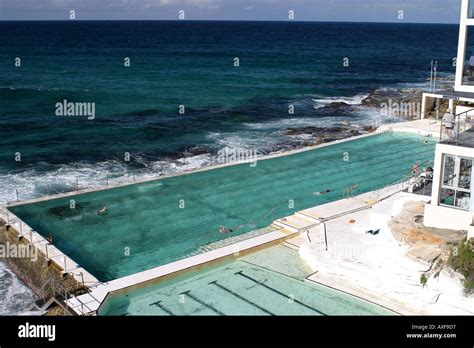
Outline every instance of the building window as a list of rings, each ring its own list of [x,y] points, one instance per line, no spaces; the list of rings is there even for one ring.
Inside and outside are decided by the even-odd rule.
[[[458,157],[457,156],[445,155],[443,161],[443,165],[442,182],[440,194],[440,205],[454,207],[465,210],[469,210],[470,208],[472,177],[472,170],[473,159]]]
[[[466,29],[465,55],[464,67],[463,72],[463,85],[474,85],[474,27],[471,26],[467,26]],[[474,0],[470,2],[474,4]]]
[[[472,164],[473,160],[471,159],[460,158],[460,170],[458,186],[462,189],[470,190],[471,186],[472,168]]]
[[[469,0],[468,11],[468,18],[474,18],[474,2],[473,0]]]
[[[444,162],[443,181],[443,188],[444,186],[448,187],[452,187],[454,184],[454,180],[455,174],[454,176],[455,166],[455,157],[451,156],[445,156]]]

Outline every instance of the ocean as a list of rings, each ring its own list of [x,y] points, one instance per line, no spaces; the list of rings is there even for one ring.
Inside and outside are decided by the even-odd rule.
[[[110,180],[173,173],[210,164],[210,155],[227,148],[251,150],[263,155],[288,150],[314,143],[314,131],[330,133],[344,125],[354,130],[398,120],[382,116],[379,108],[361,104],[362,100],[374,91],[383,88],[388,89],[427,88],[431,60],[437,60],[439,76],[450,80],[454,73],[453,58],[457,53],[458,26],[453,25],[284,22],[154,21],[18,21],[1,21],[0,26],[0,203],[36,197],[50,193],[103,184]],[[57,115],[57,103],[89,103],[94,106],[94,117]],[[0,283],[11,275],[7,270],[0,272]],[[6,289],[1,291],[12,298],[14,292]],[[0,308],[0,315],[10,312]]]

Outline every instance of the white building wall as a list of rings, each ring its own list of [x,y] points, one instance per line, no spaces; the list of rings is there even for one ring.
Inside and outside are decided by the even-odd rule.
[[[462,81],[464,69],[464,63],[466,59],[465,54],[466,43],[467,35],[467,19],[469,0],[462,0],[461,11],[460,26],[458,46],[457,60],[456,67],[455,90],[459,91],[463,91]]]
[[[443,229],[460,230],[469,231],[472,223],[473,213],[466,211],[449,207],[438,206],[431,204],[425,204],[424,223],[425,226]]]
[[[424,225],[431,227],[461,230],[467,230],[471,238],[474,238],[474,184],[471,185],[471,190],[470,211],[463,210],[439,205],[440,186],[441,186],[443,170],[443,158],[445,154],[470,158],[474,158],[474,149],[465,147],[443,144],[438,144],[436,148],[434,170],[433,186],[431,203],[425,205],[425,210]],[[455,83],[455,91],[464,92],[470,92],[474,93],[474,86],[463,85],[463,78],[465,62],[470,57],[466,57],[466,45],[468,37],[468,29],[471,28],[474,33],[474,19],[469,17],[469,0],[462,0],[457,59]],[[425,116],[426,102],[425,98],[438,96],[424,93],[423,98],[422,118]],[[464,110],[459,105],[456,110],[456,115]],[[472,99],[459,98],[463,101],[474,102]]]
[[[467,40],[468,26],[474,25],[474,19],[468,19],[469,0],[462,0],[461,11],[460,26],[456,67],[455,90],[465,92],[474,92],[474,86],[464,86],[462,83],[464,70],[464,66],[465,62],[470,57],[466,57],[466,44]]]
[[[474,149],[466,147],[443,144],[437,144],[436,148],[435,157],[432,196],[431,203],[425,205],[425,209],[424,224],[429,227],[442,228],[449,229],[470,231],[474,216],[474,184],[471,184],[471,189],[470,212],[452,207],[439,206],[439,202],[440,188],[442,180],[443,170],[443,156],[447,154],[461,157],[474,158]]]
[[[464,118],[465,120],[466,116],[473,117],[474,115],[474,107],[470,106],[456,106],[455,114],[459,114],[463,113]],[[470,102],[474,102],[471,98]]]

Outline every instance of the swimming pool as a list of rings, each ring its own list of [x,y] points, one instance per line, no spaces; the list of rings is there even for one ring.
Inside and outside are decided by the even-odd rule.
[[[320,316],[331,315],[395,315],[391,311],[368,302],[305,280],[311,272],[299,259],[298,252],[287,247],[280,245],[263,250],[220,265],[211,267],[137,290],[112,293],[102,306],[99,315],[156,315],[160,316],[173,315],[299,315],[305,316],[316,315]]]
[[[290,155],[259,161],[256,167],[244,164],[195,173],[52,200],[12,207],[11,211],[43,236],[53,235],[55,245],[66,254],[101,281],[108,281],[175,261],[195,253],[201,246],[224,239],[229,236],[218,233],[220,225],[234,229],[234,235],[265,227],[278,218],[290,215],[299,210],[341,199],[344,189],[357,184],[361,193],[381,188],[397,181],[409,173],[414,163],[433,159],[435,143],[415,135],[395,133],[384,133]],[[100,215],[96,212],[106,204],[110,209],[107,215]],[[332,190],[327,195],[317,196],[314,191]],[[75,200],[75,208],[71,210],[70,199]]]

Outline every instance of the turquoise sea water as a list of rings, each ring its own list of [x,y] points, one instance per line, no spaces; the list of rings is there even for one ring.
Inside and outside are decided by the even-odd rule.
[[[277,246],[242,257],[235,261],[211,267],[140,289],[121,294],[113,294],[106,301],[99,312],[100,315],[263,315],[369,315],[394,315],[394,313],[373,304],[305,280],[311,271],[305,267],[299,259],[298,252],[283,246]]]
[[[435,142],[414,135],[390,133],[385,133],[295,154],[261,161],[254,167],[244,164],[74,196],[75,208],[70,207],[70,197],[33,204],[13,207],[12,211],[43,236],[52,235],[56,246],[103,282],[168,263],[186,257],[203,245],[228,237],[219,233],[220,225],[233,229],[236,235],[267,226],[275,219],[292,214],[296,211],[343,198],[344,189],[357,184],[361,193],[377,189],[398,181],[410,173],[414,163],[433,160]],[[110,208],[107,215],[99,215],[97,211],[106,205]],[[314,192],[332,190],[327,195],[317,196]]]

